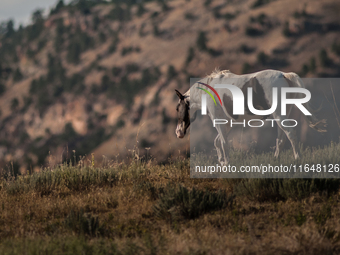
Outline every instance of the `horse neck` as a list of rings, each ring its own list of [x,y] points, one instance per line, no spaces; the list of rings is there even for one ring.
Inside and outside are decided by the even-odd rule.
[[[183,95],[187,96],[190,103],[190,109],[191,111],[195,111],[201,109],[201,96],[203,91],[199,89],[197,89],[195,88],[199,85],[196,83]],[[203,82],[202,79],[201,81]]]

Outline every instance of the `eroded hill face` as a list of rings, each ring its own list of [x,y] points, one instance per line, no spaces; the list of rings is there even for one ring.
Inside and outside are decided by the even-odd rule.
[[[2,166],[13,162],[14,168],[21,166],[23,170],[43,165],[59,163],[63,160],[93,153],[99,161],[104,154],[108,158],[126,157],[126,155],[152,155],[159,161],[188,153],[189,149],[188,137],[180,141],[175,135],[177,99],[173,89],[185,92],[189,87],[189,77],[203,77],[217,67],[241,74],[268,68],[297,72],[304,77],[338,76],[340,71],[340,23],[338,16],[340,5],[337,1],[296,1],[292,0],[262,1],[193,1],[175,0],[163,2],[150,2],[135,4],[94,3],[90,1],[81,1],[75,6],[58,5],[46,19],[37,12],[33,15],[32,25],[15,31],[10,23],[2,27],[0,54],[1,58],[0,103],[0,157]]]

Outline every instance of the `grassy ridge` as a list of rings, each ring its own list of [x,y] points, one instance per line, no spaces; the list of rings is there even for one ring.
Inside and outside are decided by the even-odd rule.
[[[36,173],[14,177],[4,172],[0,181],[0,254],[195,254],[224,254],[228,251],[232,254],[335,254],[339,252],[340,234],[339,179],[191,179],[189,160],[178,160],[165,165],[157,165],[152,162],[134,161],[130,163],[117,163],[97,168],[93,164],[73,166],[65,164]],[[329,150],[338,146],[330,145]]]

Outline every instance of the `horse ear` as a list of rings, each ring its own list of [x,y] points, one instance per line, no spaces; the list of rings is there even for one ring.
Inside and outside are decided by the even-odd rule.
[[[177,90],[175,88],[176,93],[180,100],[184,100],[185,97]]]

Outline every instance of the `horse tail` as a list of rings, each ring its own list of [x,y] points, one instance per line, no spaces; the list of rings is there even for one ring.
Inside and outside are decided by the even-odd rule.
[[[326,124],[326,119],[318,120],[315,116],[315,112],[312,108],[309,102],[308,102],[304,104],[304,105],[309,112],[313,114],[311,115],[303,115],[308,123],[310,127],[319,132],[327,132],[326,128],[327,122]],[[291,72],[292,73],[283,73],[284,77],[287,81],[290,87],[296,87],[305,88],[304,84],[301,78],[295,73]]]

